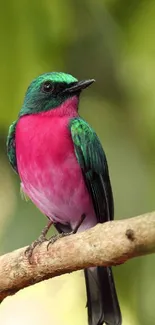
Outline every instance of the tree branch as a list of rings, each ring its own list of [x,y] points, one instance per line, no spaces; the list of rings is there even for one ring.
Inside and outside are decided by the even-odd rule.
[[[97,265],[110,266],[120,264],[132,258],[148,254],[155,252],[155,211],[141,216],[119,221],[113,221],[98,225],[84,232],[73,235],[60,239],[50,246],[47,252],[47,242],[35,248],[32,256],[31,265],[24,253],[26,248],[26,247],[11,252],[0,257],[0,302],[8,295],[12,295],[21,289],[43,280],[57,276],[62,274]]]

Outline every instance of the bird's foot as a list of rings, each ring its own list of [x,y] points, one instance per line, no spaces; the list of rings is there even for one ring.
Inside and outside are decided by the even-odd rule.
[[[80,219],[80,220],[74,229],[70,232],[62,233],[54,235],[49,239],[47,246],[47,251],[48,249],[50,244],[54,244],[58,239],[71,235],[76,233],[83,222],[86,216],[87,215],[83,214]]]
[[[26,255],[29,261],[29,263],[31,263],[31,259],[33,252],[33,251],[36,246],[39,246],[44,242],[49,240],[46,238],[47,233],[50,228],[52,224],[52,221],[48,221],[50,222],[46,225],[48,226],[45,226],[41,233],[41,235],[29,246],[28,247],[25,251],[25,255]]]
[[[32,244],[28,246],[29,247],[25,250],[25,254],[28,258],[30,263],[30,259],[33,253],[33,251],[36,246],[40,246],[43,242],[47,241],[46,237],[42,235],[41,235],[33,242],[32,243]]]
[[[47,249],[48,250],[50,244],[54,244],[58,239],[74,234],[74,232],[72,231],[67,233],[62,233],[54,235],[48,240]]]

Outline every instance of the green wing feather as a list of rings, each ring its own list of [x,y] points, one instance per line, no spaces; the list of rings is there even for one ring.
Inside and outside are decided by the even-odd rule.
[[[70,125],[69,125],[74,146],[75,153],[79,164],[80,164],[87,187],[92,198],[93,203],[98,222],[104,222],[113,219],[114,210],[113,199],[112,191],[110,182],[107,162],[106,157],[100,142],[96,134],[86,121],[80,118],[75,118],[70,121]]]
[[[113,219],[114,210],[113,203],[113,198],[106,157],[99,140],[96,134],[90,126],[85,121],[80,118],[75,118],[70,121],[70,125],[71,135],[73,140],[75,153],[79,164],[83,173],[83,176],[91,197],[98,222],[102,223]],[[89,269],[85,269],[85,275],[87,296],[88,318],[89,324],[96,324],[100,325],[104,323],[109,324],[115,324],[122,325],[121,314],[116,292],[111,268],[98,267],[92,271]]]
[[[16,156],[16,151],[15,138],[15,134],[17,121],[14,121],[9,128],[9,130],[7,140],[7,144],[6,142],[7,148],[7,155],[9,159],[9,161],[13,169],[17,174],[18,172]],[[29,197],[27,195],[23,190],[21,186],[20,187],[20,192],[22,199],[23,199],[27,201],[29,200]]]
[[[7,148],[7,155],[10,163],[15,172],[18,173],[17,165],[16,154],[15,138],[15,134],[17,121],[14,121],[9,128],[9,130],[7,140],[7,144],[6,142]]]

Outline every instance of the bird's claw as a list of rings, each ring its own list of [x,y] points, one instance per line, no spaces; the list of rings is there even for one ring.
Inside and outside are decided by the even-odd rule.
[[[74,234],[74,231],[73,231],[66,233],[62,233],[54,235],[48,240],[47,249],[48,250],[49,249],[49,245],[52,244],[53,244],[59,239],[70,235]]]
[[[48,231],[52,224],[52,221],[48,221],[50,222],[45,226],[37,240],[35,240],[30,246],[29,245],[25,251],[25,254],[28,259],[30,264],[31,264],[31,259],[33,252],[33,251],[36,246],[40,246],[43,242],[47,242],[48,241],[47,248],[48,251],[48,249],[50,244],[54,244],[57,240],[63,237],[65,237],[76,233],[86,216],[87,215],[83,214],[79,222],[73,230],[73,231],[67,233],[63,233],[57,234],[52,236],[49,240],[47,240],[46,236]]]
[[[45,236],[41,234],[38,238],[38,240],[37,238],[34,242],[33,241],[31,245],[29,245],[25,251],[25,254],[29,261],[29,263],[31,263],[31,259],[33,252],[33,251],[36,246],[40,246],[43,242],[48,241]]]
[[[40,246],[43,242],[48,241],[46,237],[47,234],[53,222],[50,220],[48,223],[43,229],[40,236],[39,236],[37,240],[36,240],[29,246],[28,247],[25,251],[25,255],[26,255],[28,259],[30,264],[31,264],[31,257],[33,253],[33,251],[36,246]]]
[[[62,233],[54,235],[49,239],[47,246],[47,251],[48,249],[50,244],[54,244],[57,240],[63,237],[65,237],[76,233],[83,222],[86,216],[85,214],[82,214],[80,219],[78,223],[75,228],[71,231],[67,233]]]

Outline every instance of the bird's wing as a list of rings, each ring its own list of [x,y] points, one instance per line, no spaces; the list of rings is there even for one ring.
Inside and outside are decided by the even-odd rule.
[[[9,128],[9,130],[7,140],[7,153],[9,161],[13,169],[16,173],[18,173],[17,164],[16,153],[15,136],[16,127],[17,121],[14,121]]]
[[[71,132],[72,139],[74,144],[74,148],[77,159],[82,171],[87,187],[92,199],[94,208],[98,222],[102,223],[109,220],[113,220],[114,209],[113,198],[111,186],[109,176],[108,167],[106,157],[100,142],[96,134],[86,121],[80,118],[75,118],[70,121],[69,127]]]
[[[113,219],[114,212],[112,191],[109,176],[108,167],[105,154],[103,150],[100,142],[96,134],[90,126],[81,118],[73,118],[69,124],[72,138],[74,144],[74,148],[77,159],[80,166],[88,189],[93,202],[94,208],[98,222],[102,223]],[[101,325],[104,323],[111,325],[122,325],[121,314],[118,301],[115,287],[111,268],[107,267],[95,267],[94,269],[85,269],[85,275],[87,296],[88,318],[88,323],[92,325]]]

